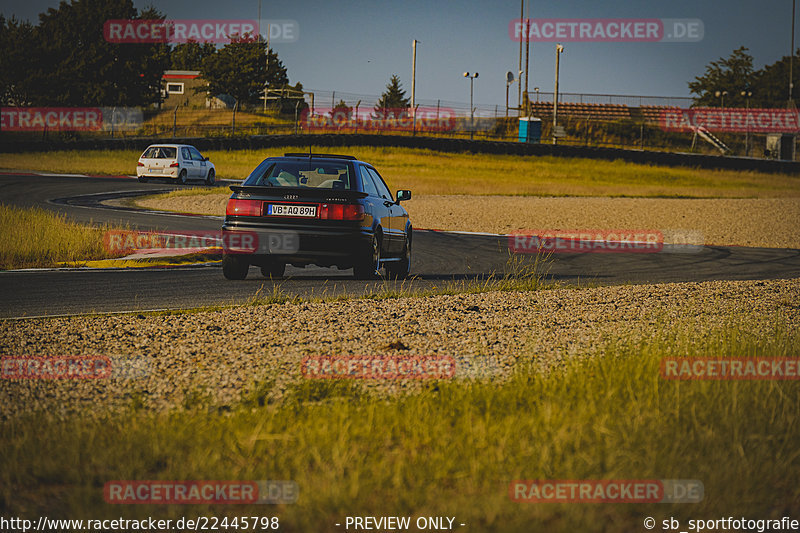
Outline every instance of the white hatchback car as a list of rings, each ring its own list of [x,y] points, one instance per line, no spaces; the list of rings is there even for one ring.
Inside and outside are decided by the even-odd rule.
[[[206,184],[213,185],[215,181],[215,166],[194,147],[190,145],[172,144],[156,144],[148,147],[139,158],[137,165],[137,176],[140,182],[145,182],[151,178],[164,178],[177,179],[178,183],[185,184],[189,180],[204,180]]]

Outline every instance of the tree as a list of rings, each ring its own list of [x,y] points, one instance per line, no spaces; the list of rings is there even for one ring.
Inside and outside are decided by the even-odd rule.
[[[344,117],[350,118],[354,107],[347,106],[346,102],[342,98],[340,100],[331,110],[329,114],[332,118],[338,113],[342,112]]]
[[[259,37],[254,39],[249,36],[243,36],[234,39],[215,54],[205,57],[201,70],[202,77],[208,81],[208,89],[211,95],[228,94],[235,98],[239,104],[259,104],[266,82],[270,88],[285,88],[289,83],[286,69],[273,51],[269,49],[269,69],[267,69],[267,50],[265,41]]]
[[[374,109],[375,113],[382,112],[386,109],[407,109],[410,105],[410,99],[405,97],[405,91],[402,89],[399,77],[396,74],[391,77],[390,82],[386,87],[387,90],[382,94],[380,99]]]
[[[755,73],[755,79],[751,91],[753,95],[750,103],[751,107],[759,107],[774,108],[785,107],[788,101],[789,65],[790,57],[787,55],[771,65],[767,65]],[[800,52],[800,48],[795,54],[795,61],[792,74],[794,87],[793,98],[797,98],[800,79],[800,64],[796,59]]]
[[[720,106],[721,100],[715,95],[717,91],[728,91],[724,101],[726,107],[745,107],[749,102],[749,107],[777,108],[786,107],[788,100],[789,65],[790,57],[786,55],[778,61],[759,70],[753,70],[753,58],[747,53],[748,49],[743,46],[732,52],[729,58],[711,62],[706,68],[706,73],[688,84],[691,92],[698,95],[695,99],[694,106]],[[793,71],[793,81],[796,88],[800,80],[800,65],[796,65]],[[742,95],[741,92],[751,92],[752,96]],[[800,48],[794,55],[800,55]]]
[[[30,76],[25,73],[30,72],[32,63],[30,53],[21,43],[33,42],[34,26],[24,21],[20,22],[14,18],[6,19],[0,14],[0,50],[4,51],[0,55],[0,105],[25,106],[30,104],[32,92],[35,88],[30,86]]]
[[[287,97],[279,99],[279,110],[281,113],[293,115],[297,110],[298,114],[309,107],[305,100],[302,83],[298,82],[293,86],[287,84]]]
[[[34,28],[30,39],[20,40],[12,45],[24,48],[28,67],[13,74],[17,79],[15,84],[25,88],[27,103],[31,105],[94,106],[140,106],[160,101],[161,76],[169,61],[169,50],[166,44],[119,44],[106,42],[103,33],[104,21],[111,19],[164,19],[163,15],[152,9],[145,10],[139,16],[131,0],[73,0],[69,3],[62,1],[57,9],[51,8],[39,16],[39,25]]]
[[[205,42],[202,45],[195,41],[191,40],[190,41],[176,45],[170,54],[171,68],[175,70],[200,70],[206,57],[208,57],[216,53],[216,48],[214,44]]]
[[[688,83],[690,91],[698,96],[694,99],[694,106],[719,106],[721,101],[716,92],[728,91],[725,100],[725,107],[745,107],[745,98],[740,94],[743,90],[747,90],[753,86],[756,78],[753,68],[753,58],[747,53],[749,49],[743,46],[732,52],[729,58],[721,58],[717,61],[712,61],[706,68],[705,75],[694,78],[696,81]]]

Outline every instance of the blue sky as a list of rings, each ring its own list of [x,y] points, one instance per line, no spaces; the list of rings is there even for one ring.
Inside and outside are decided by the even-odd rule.
[[[520,0],[485,1],[475,0],[340,1],[332,0],[262,0],[262,18],[297,20],[301,31],[297,42],[273,45],[287,68],[291,82],[301,81],[307,89],[364,94],[381,94],[391,74],[398,73],[408,93],[411,85],[411,41],[417,38],[417,99],[469,102],[469,82],[461,76],[465,70],[481,73],[474,83],[475,104],[505,105],[505,72],[517,70],[519,44],[508,36],[508,23],[519,16]],[[549,0],[531,0],[525,5],[531,18],[693,18],[703,20],[705,32],[702,42],[686,43],[566,43],[561,62],[560,90],[564,92],[669,96],[689,96],[687,82],[702,74],[706,65],[742,45],[749,47],[757,69],[790,53],[792,0],[669,0]],[[172,19],[257,19],[259,0],[221,2],[208,0],[133,0],[139,10],[152,4]],[[529,88],[540,87],[542,91],[553,91],[555,43],[532,43]],[[54,0],[4,0],[0,12],[37,22],[39,13],[59,4]]]

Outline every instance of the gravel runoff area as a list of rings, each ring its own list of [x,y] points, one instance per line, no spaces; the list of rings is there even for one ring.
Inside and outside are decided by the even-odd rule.
[[[304,356],[378,355],[447,356],[455,358],[455,379],[489,379],[498,382],[518,365],[534,364],[544,371],[570,358],[599,355],[608,341],[635,342],[657,335],[668,327],[679,327],[682,334],[701,336],[705,330],[735,321],[746,326],[751,335],[770,335],[778,317],[790,330],[800,328],[800,279],[761,281],[725,281],[588,288],[556,288],[530,292],[496,292],[378,300],[356,299],[327,302],[296,302],[249,306],[167,315],[111,315],[43,319],[7,320],[0,322],[0,353],[3,357],[108,356],[115,362],[135,361],[142,374],[121,378],[82,380],[38,380],[0,379],[0,419],[10,419],[35,411],[61,415],[97,416],[135,406],[149,410],[183,409],[199,397],[211,409],[227,409],[250,397],[257,388],[267,403],[284,401],[294,385],[305,380],[300,369]],[[373,394],[399,394],[430,385],[420,380],[357,382]]]
[[[671,244],[670,235],[690,233],[704,239],[694,244],[800,249],[800,198],[736,199],[678,199],[642,198],[479,196],[459,196],[427,195],[414,197],[404,205],[409,212],[414,226],[420,228],[505,234],[524,229],[555,230],[658,230],[663,232],[665,241]],[[137,200],[137,205],[153,209],[219,215],[224,215],[228,194],[220,194]]]

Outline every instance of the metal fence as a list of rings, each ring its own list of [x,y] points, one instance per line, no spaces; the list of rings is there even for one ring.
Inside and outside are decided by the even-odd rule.
[[[300,134],[307,133],[365,133],[415,135],[485,140],[517,141],[519,124],[516,109],[507,110],[505,105],[476,104],[472,116],[468,103],[446,100],[419,99],[415,103],[437,117],[446,115],[452,117],[449,127],[427,130],[416,123],[409,127],[364,130],[357,127],[315,128],[301,111],[283,114],[257,107],[241,109],[180,106],[169,109],[141,109],[127,115],[115,107],[113,116],[139,116],[139,123],[122,124],[93,131],[71,131],[45,127],[41,130],[20,132],[0,130],[0,138],[23,140],[138,137],[166,140],[170,138]],[[698,143],[690,134],[665,131],[641,108],[647,106],[690,107],[692,98],[574,93],[559,93],[559,103],[596,106],[601,112],[604,106],[623,108],[625,113],[596,113],[595,109],[579,111],[566,105],[559,111],[558,124],[565,130],[557,142],[569,145],[629,148],[648,150],[716,152],[713,147]],[[305,101],[316,113],[324,115],[343,101],[347,107],[358,109],[358,116],[374,112],[380,97],[375,95],[313,89],[306,94]],[[762,156],[766,138],[762,136],[730,133],[718,136],[738,155]],[[553,143],[552,113],[546,102],[552,104],[553,92],[534,92],[529,94],[531,106],[542,119],[542,142]]]
[[[622,105],[630,107],[655,106],[666,107],[675,107],[688,108],[693,104],[694,99],[690,97],[665,97],[659,96],[625,95],[578,93],[567,93],[559,92],[559,102],[569,103],[592,104]],[[553,102],[554,92],[543,92],[536,91],[527,93],[530,102]]]
[[[652,106],[689,108],[695,101],[690,97],[678,97],[581,93],[571,93],[559,92],[559,103],[566,103],[618,105],[633,107]],[[314,95],[314,105],[327,108],[334,107],[341,99],[349,106],[354,106],[360,102],[360,107],[372,107],[376,106],[380,96],[372,95],[324,90],[310,90]],[[462,116],[469,116],[469,103],[449,100],[416,99],[415,104],[427,107],[440,107],[452,109]],[[500,117],[506,115],[506,104],[496,104],[474,103],[476,116],[488,116]],[[554,92],[533,91],[528,93],[528,98],[531,103],[542,102],[553,102]],[[515,94],[510,96],[508,116],[516,116],[517,103]],[[305,100],[311,105],[311,99],[308,95]]]

